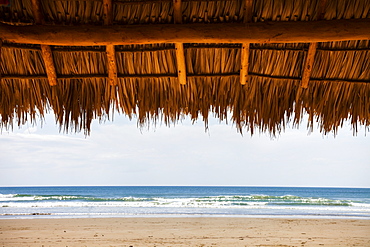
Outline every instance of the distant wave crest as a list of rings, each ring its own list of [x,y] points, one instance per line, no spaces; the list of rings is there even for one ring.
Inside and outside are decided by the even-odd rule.
[[[173,198],[157,197],[125,197],[109,198],[74,195],[41,195],[19,194],[0,194],[0,207],[45,207],[72,206],[76,205],[81,206],[87,205],[98,206],[110,206],[133,207],[206,207],[213,208],[218,207],[225,208],[229,207],[274,206],[339,206],[346,207],[355,205],[367,207],[362,203],[346,200],[336,200],[324,198],[301,197],[290,195],[279,196],[259,195],[242,195],[222,196]]]

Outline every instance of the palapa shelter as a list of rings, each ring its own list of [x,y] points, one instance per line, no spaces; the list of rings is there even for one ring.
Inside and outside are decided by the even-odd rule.
[[[116,112],[138,118],[139,124],[145,124],[149,121],[162,121],[167,124],[176,122],[186,115],[195,120],[200,117],[207,121],[208,115],[212,114],[222,120],[230,117],[239,130],[246,129],[252,133],[256,130],[277,134],[290,122],[298,125],[306,112],[309,117],[309,129],[316,121],[323,133],[334,132],[348,119],[356,133],[358,125],[370,126],[370,0],[130,0],[1,0],[0,13],[0,126],[7,128],[40,118],[51,109],[62,129],[89,133],[91,120],[96,119],[105,120]]]

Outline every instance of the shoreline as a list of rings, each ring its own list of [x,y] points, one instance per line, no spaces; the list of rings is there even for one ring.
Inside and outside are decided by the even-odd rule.
[[[121,217],[107,218],[74,218],[22,219],[0,219],[0,245],[9,247],[16,246],[20,247],[27,246],[87,246],[91,247],[104,246],[174,246],[311,246],[370,246],[370,221],[358,219],[339,219],[275,218],[247,217]]]

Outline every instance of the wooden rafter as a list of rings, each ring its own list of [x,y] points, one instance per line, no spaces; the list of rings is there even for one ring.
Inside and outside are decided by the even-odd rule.
[[[106,48],[107,57],[108,61],[108,74],[110,85],[117,85],[118,80],[117,73],[118,75],[117,68],[115,52],[115,48],[114,45],[107,45]]]
[[[250,44],[248,43],[243,43],[241,53],[241,59],[240,78],[240,83],[243,85],[247,84],[247,83],[249,80],[248,72],[249,70],[249,56]]]
[[[44,61],[45,65],[46,72],[49,83],[50,86],[54,86],[57,85],[57,76],[53,59],[52,52],[50,46],[46,45],[41,45],[42,56]]]
[[[317,14],[318,14],[317,16],[317,20],[321,20],[325,18],[324,17],[326,10],[327,4],[327,0],[320,0],[318,3],[318,10]]]
[[[187,81],[186,68],[185,55],[184,46],[182,42],[176,42],[175,45],[177,68],[178,80],[181,85],[185,85]],[[182,22],[182,0],[173,0],[174,18],[174,23],[177,24],[181,24]]]
[[[149,25],[127,25],[97,26],[89,25],[67,26],[46,25],[41,28],[34,25],[26,26],[22,26],[8,25],[0,23],[0,39],[15,43],[78,46],[120,45],[131,44],[174,43],[282,43],[330,42],[335,41],[360,40],[370,40],[370,19],[340,19],[342,20],[282,22],[261,22],[245,24],[241,23],[189,24],[181,24],[175,25],[171,24]]]
[[[31,0],[32,7],[32,11],[34,18],[35,24],[44,24],[45,22],[43,13],[41,8],[41,4],[40,0]]]
[[[41,44],[41,51],[45,66],[45,68],[48,80],[50,86],[54,86],[57,85],[57,76],[54,62],[52,53],[51,48],[49,45],[45,44]],[[35,23],[36,25],[41,25],[45,23],[44,15],[42,11],[41,4],[40,0],[31,0],[32,7],[32,11],[34,16]],[[40,28],[39,26],[37,27]]]
[[[185,85],[187,80],[186,75],[186,65],[185,60],[183,43],[175,43],[176,55],[177,66],[178,78],[180,84]]]
[[[243,43],[242,46],[241,53],[241,57],[240,78],[240,82],[242,85],[246,85],[249,80],[248,71],[249,73],[249,59],[250,47],[250,43]],[[253,0],[245,0],[244,15],[243,23],[250,23],[252,20],[252,16],[253,10],[252,12],[253,4]]]
[[[113,86],[117,85],[118,81],[118,76],[116,59],[115,46],[113,45],[107,45],[106,48],[108,71],[109,85]],[[104,25],[108,26],[113,24],[113,5],[112,0],[103,0],[104,21]]]
[[[311,76],[312,69],[314,62],[315,55],[316,53],[317,43],[311,43],[309,47],[304,65],[304,68],[302,78],[301,86],[304,88],[308,88],[309,81]]]
[[[246,23],[250,22],[252,21],[253,13],[253,0],[244,0],[245,5],[244,8],[244,15],[243,22]]]
[[[308,86],[310,79],[315,56],[318,45],[317,41],[309,44],[309,48],[307,53],[305,62],[303,68],[302,78],[301,85],[302,88],[308,88]],[[320,0],[318,1],[317,20],[320,20],[324,18],[325,11],[326,7],[326,0]]]
[[[112,0],[103,0],[103,10],[104,18],[103,16],[104,21],[104,25],[112,25],[113,23],[113,5]]]
[[[174,19],[174,23],[177,24],[181,24],[182,22],[182,0],[173,0],[173,6],[174,14],[173,12]]]

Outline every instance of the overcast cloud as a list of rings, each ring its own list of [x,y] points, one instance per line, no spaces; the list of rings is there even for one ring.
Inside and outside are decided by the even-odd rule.
[[[333,186],[370,187],[370,140],[361,129],[357,136],[353,136],[349,126],[340,129],[337,137],[321,135],[317,129],[309,135],[303,122],[301,130],[287,128],[276,140],[265,134],[251,136],[247,133],[240,135],[232,125],[220,124],[215,120],[210,121],[209,131],[205,132],[204,125],[201,121],[193,125],[188,120],[171,127],[159,126],[141,130],[137,126],[135,120],[130,121],[124,117],[116,117],[115,121],[102,124],[94,123],[90,136],[86,137],[82,134],[60,134],[51,115],[46,117],[46,125],[39,127],[25,126],[10,132],[4,130],[0,136],[0,145],[2,153],[0,157],[0,186],[45,185],[246,185],[255,186],[259,185],[300,186]]]

